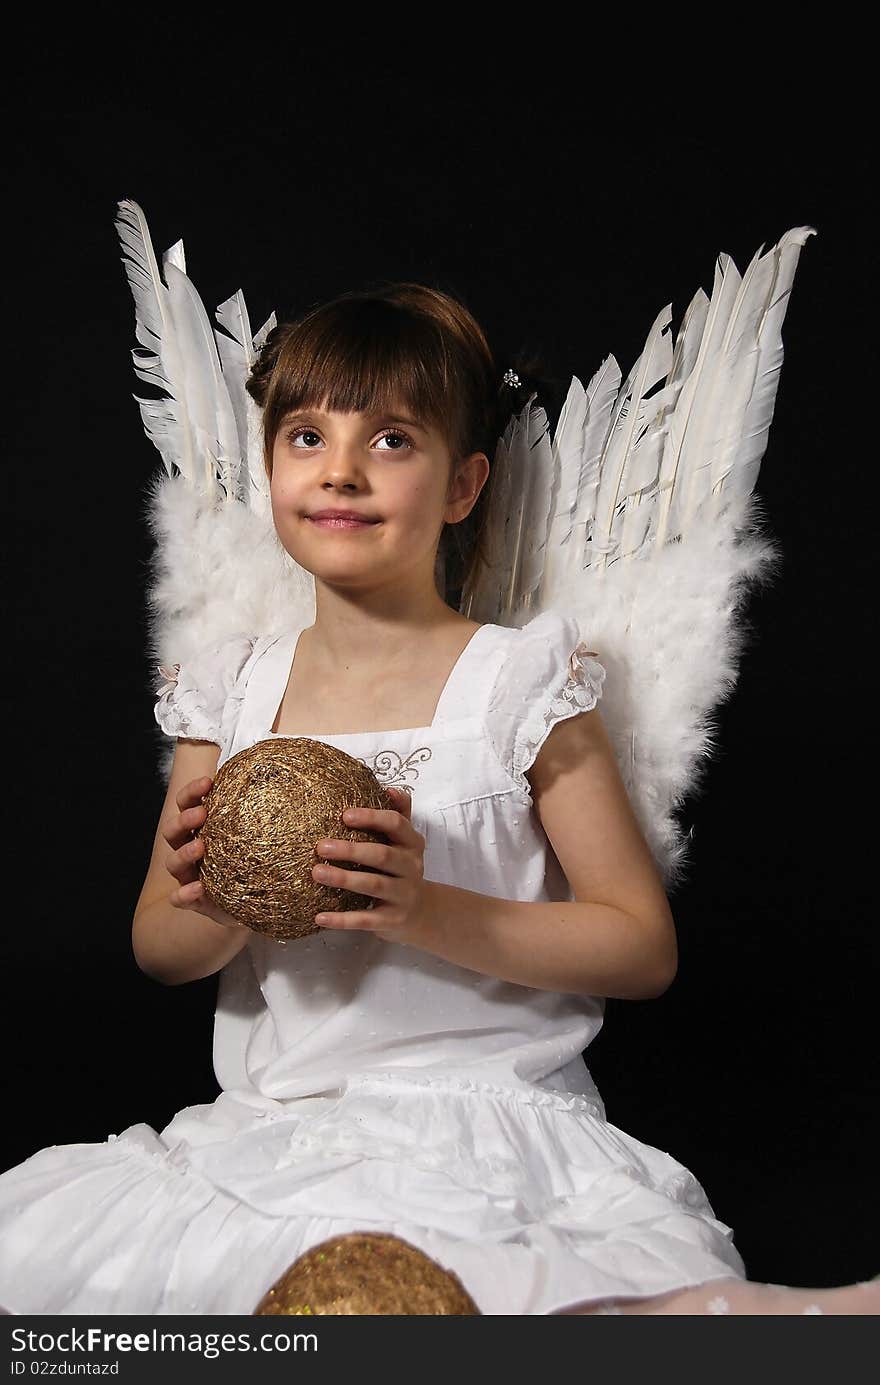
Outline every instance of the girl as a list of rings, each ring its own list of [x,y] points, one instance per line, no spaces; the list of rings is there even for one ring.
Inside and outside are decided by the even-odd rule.
[[[247,386],[262,410],[274,525],[287,552],[316,578],[316,620],[279,636],[236,636],[168,673],[155,717],[177,750],[131,935],[143,972],[170,986],[221,972],[213,1046],[219,1098],[181,1111],[159,1134],[140,1123],[104,1143],[46,1148],[0,1178],[0,1300],[15,1313],[249,1314],[274,1280],[307,1248],[335,1234],[374,1228],[399,1235],[457,1273],[484,1313],[877,1313],[877,1284],[814,1291],[748,1283],[729,1228],[716,1218],[701,1186],[684,1166],[611,1125],[581,1055],[601,1026],[604,997],[657,997],[676,975],[676,934],[668,902],[618,773],[599,709],[605,672],[569,617],[547,611],[521,629],[475,623],[457,605],[492,486],[487,450],[499,430],[496,367],[481,328],[454,298],[411,283],[341,298],[273,331]],[[373,909],[317,916],[322,931],[285,946],[253,932],[207,902],[198,879],[203,797],[224,761],[261,738],[309,735],[367,763],[393,796],[393,810],[346,812],[346,821],[380,830],[389,844],[315,841],[315,878],[371,896]]]

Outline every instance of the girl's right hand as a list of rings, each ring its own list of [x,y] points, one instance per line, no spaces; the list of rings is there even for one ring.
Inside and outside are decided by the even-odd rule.
[[[180,812],[168,831],[163,833],[164,838],[172,848],[173,853],[166,861],[166,869],[181,885],[169,897],[169,903],[175,907],[197,912],[225,927],[236,928],[247,926],[214,904],[206,896],[199,875],[199,866],[204,853],[204,843],[194,835],[207,819],[207,809],[201,800],[211,788],[213,781],[209,776],[188,782],[179,790],[176,799]]]

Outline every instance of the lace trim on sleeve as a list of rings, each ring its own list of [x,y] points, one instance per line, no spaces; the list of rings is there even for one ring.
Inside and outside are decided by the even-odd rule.
[[[562,685],[554,689],[549,704],[542,710],[536,710],[522,722],[516,736],[513,757],[513,775],[525,794],[530,795],[530,788],[524,773],[533,763],[550,730],[559,721],[593,708],[601,697],[606,676],[606,670],[596,657],[597,651],[588,649],[582,641],[571,653]]]
[[[164,694],[170,690],[171,685],[176,685],[178,681],[178,676],[181,667],[180,663],[176,663],[170,669],[160,665],[157,668],[159,673],[165,678],[166,683],[156,689],[156,695],[159,696]]]
[[[223,747],[235,725],[241,710],[250,663],[261,642],[255,635],[233,636],[216,646],[201,651],[188,662],[155,666],[165,682],[155,688],[154,716],[163,732],[170,737],[208,741]]]
[[[157,666],[159,672],[166,680],[164,684],[156,689],[157,700],[154,707],[155,720],[167,736],[209,741],[216,744],[220,743],[219,713],[212,716],[206,704],[206,692],[185,675],[183,680],[179,678],[181,666],[178,662],[170,667]]]

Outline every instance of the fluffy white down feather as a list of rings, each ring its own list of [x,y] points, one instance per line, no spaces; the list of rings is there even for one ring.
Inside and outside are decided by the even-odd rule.
[[[700,521],[689,531],[687,543],[668,543],[647,562],[619,562],[607,569],[600,582],[585,584],[581,599],[570,606],[584,637],[607,671],[601,710],[629,798],[668,889],[683,879],[688,860],[689,836],[676,814],[701,781],[715,747],[713,710],[730,696],[737,682],[739,658],[747,635],[743,607],[752,583],[768,580],[781,559],[779,546],[758,531],[758,499],[753,494],[739,501],[740,528],[719,529],[711,519]]]

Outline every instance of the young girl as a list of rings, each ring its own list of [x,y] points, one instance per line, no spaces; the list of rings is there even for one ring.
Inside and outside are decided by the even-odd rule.
[[[748,1283],[729,1228],[716,1218],[700,1184],[682,1164],[611,1125],[581,1055],[601,1027],[604,997],[660,996],[676,975],[676,935],[668,901],[628,800],[600,714],[604,669],[567,615],[547,611],[519,630],[471,621],[446,599],[467,573],[466,541],[451,577],[446,533],[475,535],[490,494],[488,448],[498,429],[496,368],[481,328],[453,298],[414,284],[343,297],[272,333],[247,386],[262,408],[274,523],[284,549],[316,578],[316,619],[278,636],[235,636],[169,672],[155,708],[158,725],[177,742],[167,794],[133,924],[133,952],[143,972],[169,986],[221,972],[213,1046],[219,1098],[181,1111],[160,1133],[141,1123],[102,1143],[46,1148],[0,1178],[0,1300],[11,1312],[65,1314],[249,1314],[277,1277],[307,1248],[342,1232],[377,1229],[399,1235],[457,1274],[485,1314],[616,1313],[877,1313],[877,1284],[812,1291]],[[320,932],[284,945],[251,931],[207,902],[198,878],[205,795],[220,765],[259,739],[305,735],[339,747],[369,766],[393,797],[393,810],[346,812],[346,821],[382,831],[389,844],[315,841],[315,878],[371,896],[373,909],[317,916]]]

